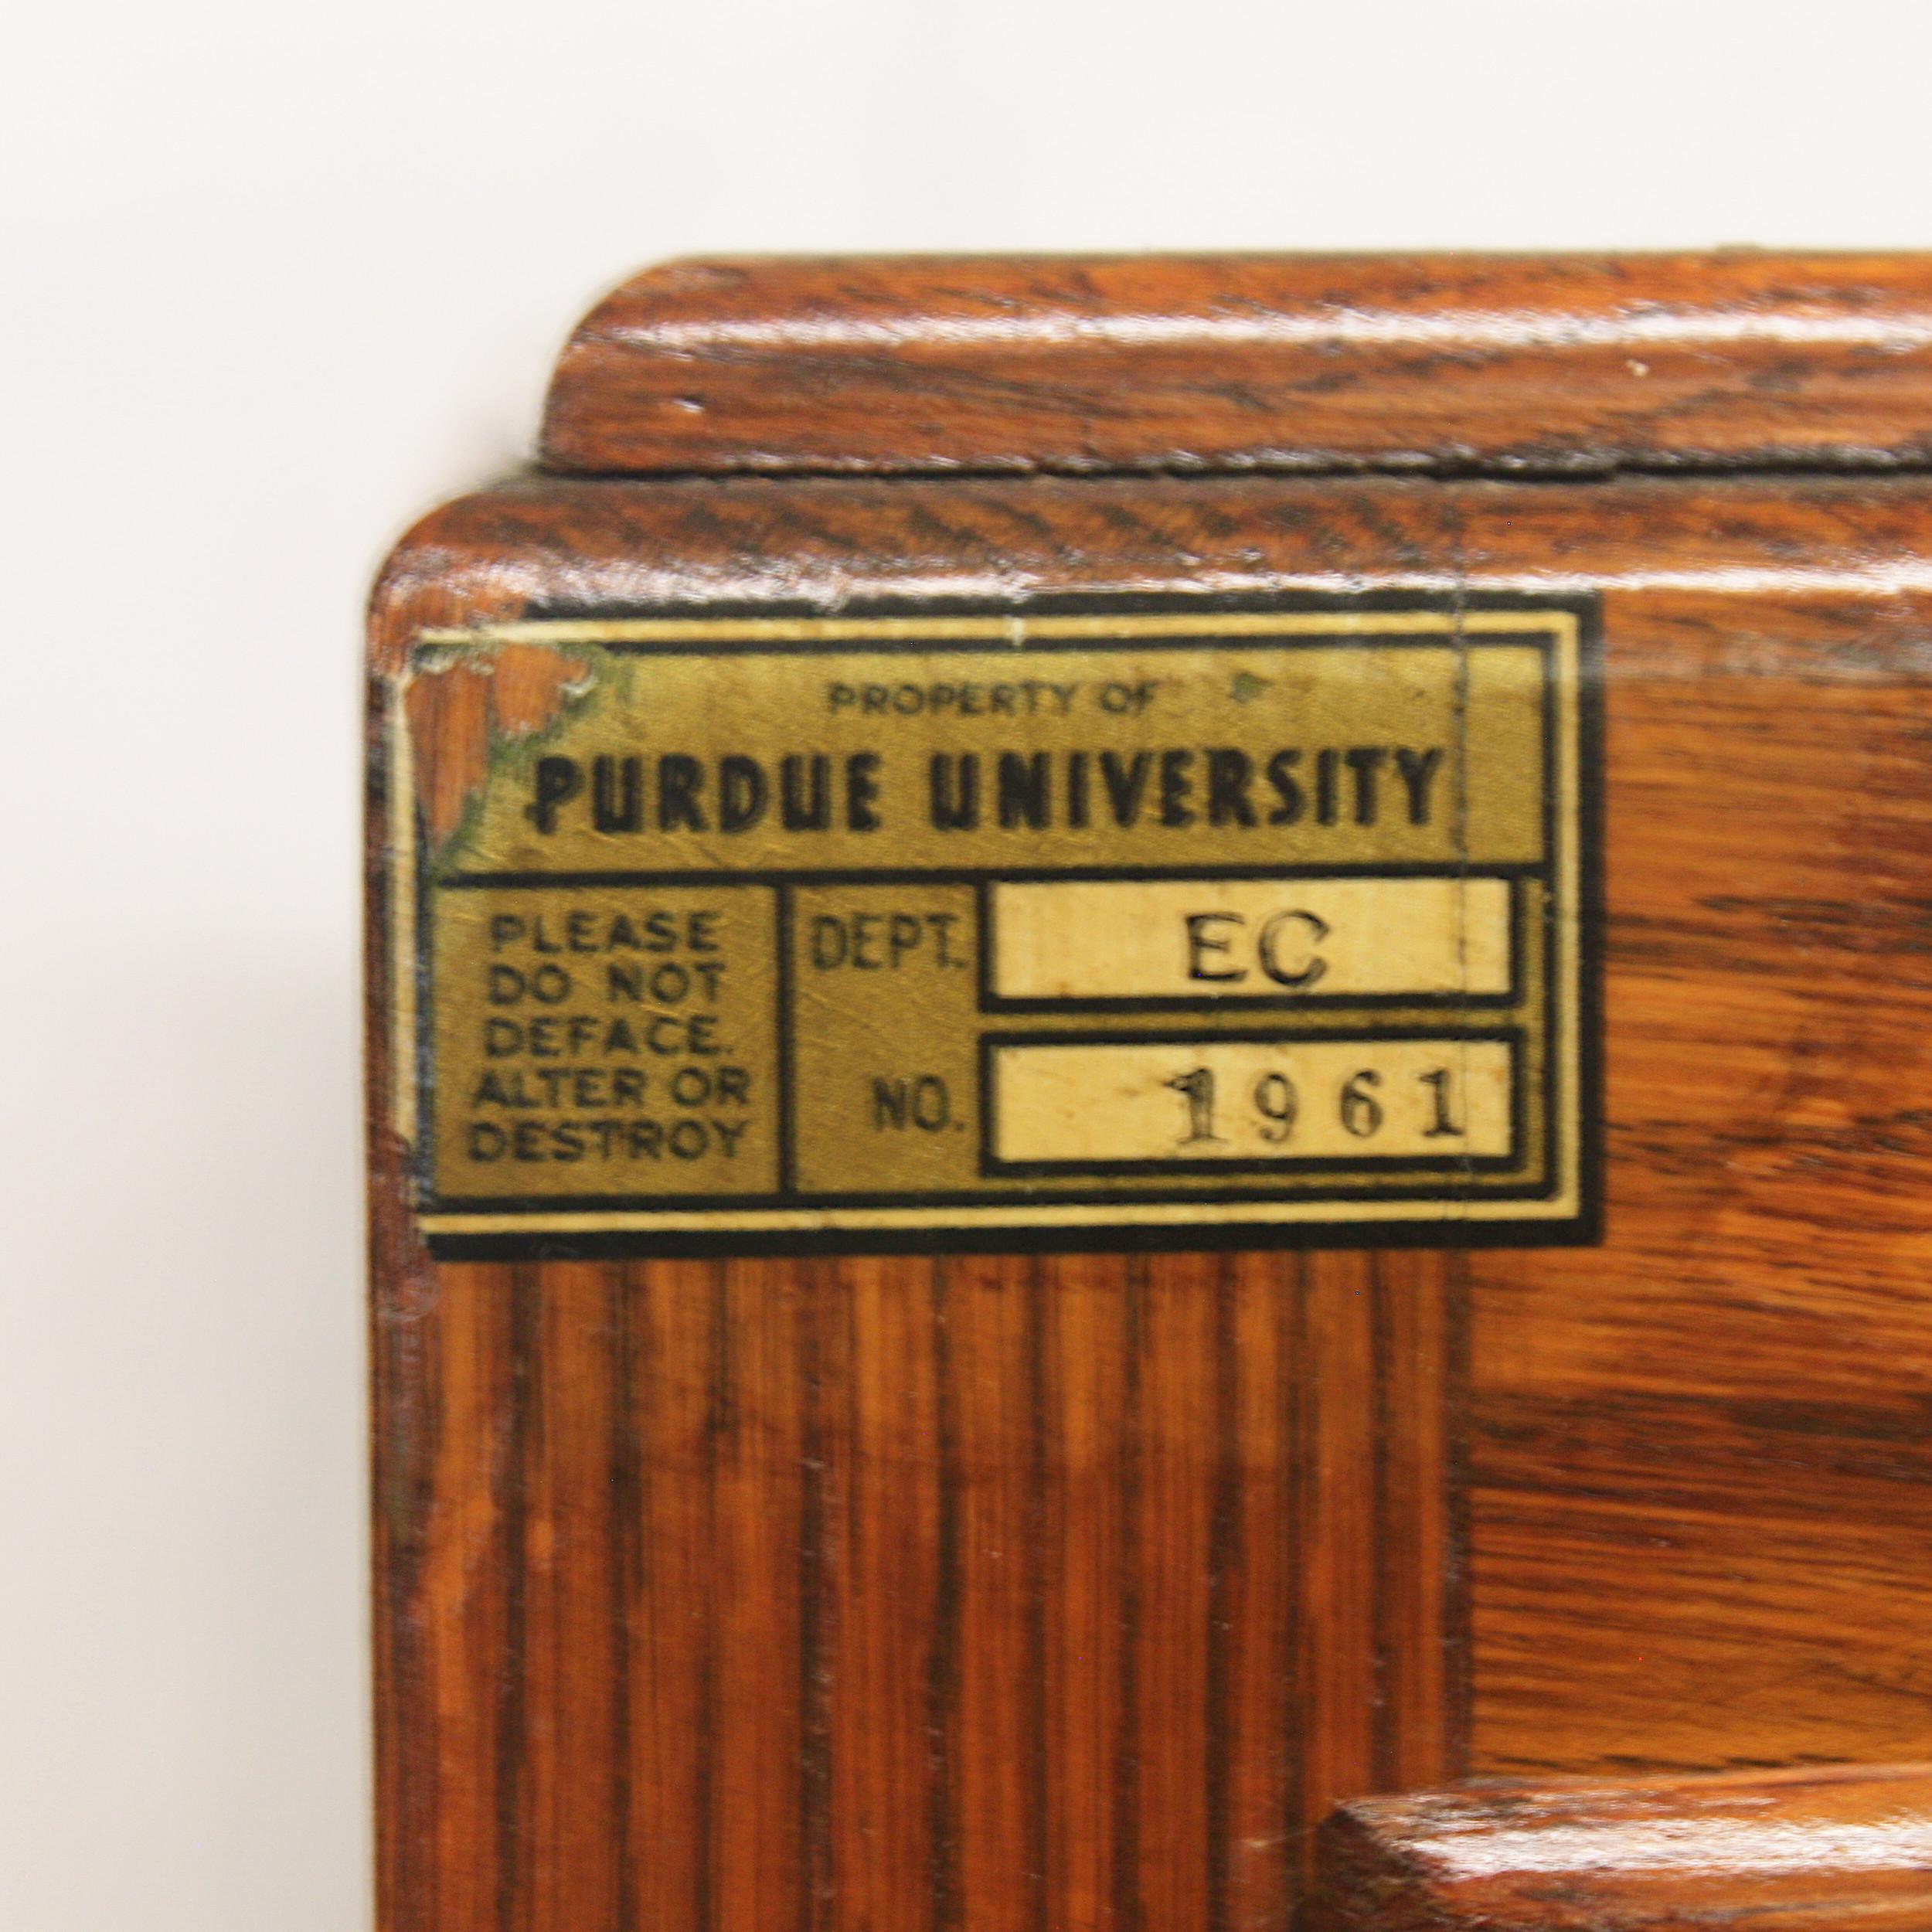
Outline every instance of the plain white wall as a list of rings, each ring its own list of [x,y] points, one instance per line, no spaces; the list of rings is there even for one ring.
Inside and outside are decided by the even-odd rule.
[[[369,1921],[356,1005],[356,663],[360,600],[386,540],[414,511],[519,459],[561,332],[600,287],[652,258],[702,250],[1926,243],[1926,90],[1932,9],[1733,0],[1628,4],[1260,4],[634,3],[73,0],[21,10],[0,49],[0,1932],[351,1932]]]

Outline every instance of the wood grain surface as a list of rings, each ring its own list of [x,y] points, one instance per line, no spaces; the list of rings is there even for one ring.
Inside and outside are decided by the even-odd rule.
[[[629,281],[585,318],[561,358],[546,411],[542,458],[558,471],[805,473],[1383,469],[1582,473],[1719,466],[1865,467],[1923,462],[1932,453],[1932,255],[1781,254],[1740,250],[1713,254],[1586,257],[1277,256],[745,260],[677,263]]]
[[[1924,1185],[1932,1115],[1932,482],[1918,477],[1621,478],[1568,484],[1250,478],[524,480],[437,512],[398,549],[372,614],[374,718],[407,638],[424,624],[658,605],[856,611],[880,598],[1023,600],[1052,592],[1580,591],[1602,597],[1607,723],[1607,1219],[1602,1246],[1564,1250],[478,1264],[432,1262],[413,1235],[389,1119],[381,736],[371,736],[370,954],[380,1895],[384,1931],[989,1932],[1009,1927],[1213,1932],[1281,1923],[1304,1879],[1311,1827],[1337,1800],[1485,1774],[1665,1770],[1913,1755],[1927,1730],[1923,1607],[1932,1578],[1932,1216]]]
[[[1740,1932],[1842,1932],[1852,1925],[1879,1932],[1921,1932],[1932,1923],[1932,1767],[1913,1764],[1587,1784],[1511,1784],[1350,1803],[1321,1828],[1313,1892],[1301,1923],[1312,1932],[1684,1932],[1719,1923]]]

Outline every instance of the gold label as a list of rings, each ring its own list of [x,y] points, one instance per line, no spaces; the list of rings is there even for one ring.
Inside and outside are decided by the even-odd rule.
[[[1471,608],[1414,600],[1203,611],[1178,605],[981,616],[569,619],[425,634],[393,694],[392,822],[398,1126],[416,1152],[420,1224],[445,1252],[633,1252],[913,1247],[1589,1240],[1594,1224],[1594,764],[1586,606],[1524,600]]]

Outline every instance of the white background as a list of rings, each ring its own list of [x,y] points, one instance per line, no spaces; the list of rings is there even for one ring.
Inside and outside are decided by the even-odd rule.
[[[1271,3],[641,3],[72,0],[21,7],[0,50],[0,1932],[354,1932],[369,1923],[355,827],[359,604],[385,545],[415,510],[519,461],[562,332],[600,288],[651,259],[695,250],[1925,244],[1932,9],[1679,0],[1667,4]]]

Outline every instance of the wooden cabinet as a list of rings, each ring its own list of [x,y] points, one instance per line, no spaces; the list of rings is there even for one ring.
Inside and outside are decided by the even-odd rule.
[[[1303,1888],[1313,1828],[1340,1800],[1505,1774],[1663,1772],[1909,1757],[1923,1747],[1932,1476],[1932,257],[724,262],[645,275],[592,314],[562,358],[537,470],[432,512],[397,547],[371,611],[370,1089],[380,1889],[388,1931],[1215,1932],[1284,1923]],[[1455,1175],[1431,1219],[1242,1236],[1200,1206],[1180,1233],[946,1237],[824,1229],[787,1254],[643,1227],[432,1240],[419,1098],[461,1101],[423,1032],[451,996],[419,947],[430,884],[398,851],[488,812],[492,759],[526,783],[594,625],[1124,611],[1444,613],[1452,642],[1487,611],[1563,610],[1588,628],[1577,830],[1592,876],[1560,915],[1578,951],[1577,1157],[1600,1225],[1488,1240]],[[462,638],[485,632],[526,652],[466,665]]]

